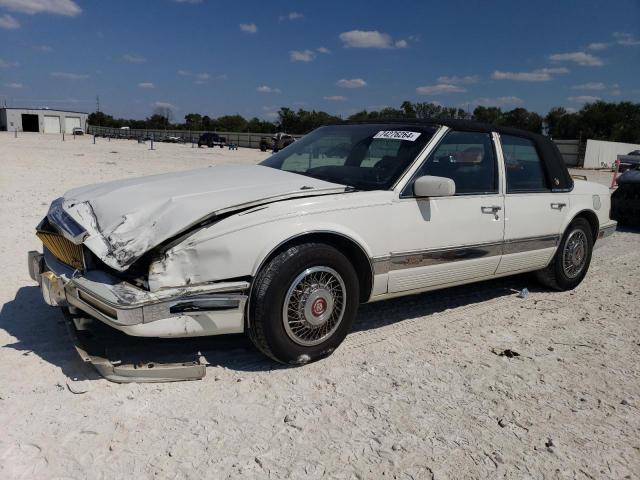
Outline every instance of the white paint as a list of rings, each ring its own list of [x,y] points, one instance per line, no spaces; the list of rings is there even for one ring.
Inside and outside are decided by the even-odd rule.
[[[426,199],[400,198],[414,173],[449,129],[443,126],[436,134],[392,190],[346,192],[342,186],[279,170],[258,166],[231,165],[118,181],[75,189],[65,194],[64,205],[67,212],[88,231],[85,245],[108,265],[122,271],[147,251],[193,226],[197,228],[151,264],[148,281],[152,293],[181,287],[255,276],[269,254],[285,241],[307,233],[333,233],[354,241],[370,259],[415,251],[501,242],[504,238],[511,239],[562,233],[575,214],[585,210],[593,211],[593,194],[602,197],[602,207],[597,213],[601,226],[608,223],[609,197],[606,187],[577,181],[573,192],[506,195],[504,159],[498,151],[499,190],[495,194],[452,196]],[[556,250],[552,248],[547,251],[509,256],[499,268],[500,255],[431,266],[418,266],[375,274],[371,298],[378,299],[475,281],[543,267]],[[197,335],[209,330],[197,326],[177,328],[168,320],[151,330],[154,335]],[[202,219],[230,212],[220,220],[197,227]],[[551,208],[551,202],[567,203],[564,209]],[[500,207],[494,211],[482,207]]]
[[[403,140],[414,142],[421,134],[420,132],[402,131],[380,131],[372,138],[379,139]]]
[[[195,170],[116,181],[74,189],[64,194],[64,206],[68,213],[87,230],[89,237],[85,243],[99,258],[112,268],[122,271],[147,251],[211,215],[257,202],[267,202],[287,197],[306,196],[344,192],[344,186],[262,166],[242,165],[225,165]]]
[[[592,168],[611,167],[614,163],[618,155],[625,155],[634,150],[640,149],[640,144],[636,144],[595,140],[588,139],[587,143],[584,162],[584,168]]]

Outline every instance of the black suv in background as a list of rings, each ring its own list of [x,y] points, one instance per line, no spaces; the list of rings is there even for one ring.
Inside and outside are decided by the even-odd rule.
[[[205,145],[211,148],[215,146],[222,148],[227,144],[226,138],[219,135],[215,133],[203,133],[198,140],[198,147]]]

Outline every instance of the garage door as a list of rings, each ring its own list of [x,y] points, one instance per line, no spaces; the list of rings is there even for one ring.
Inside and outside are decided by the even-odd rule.
[[[48,116],[44,115],[44,133],[61,133],[60,124],[60,116]]]
[[[81,124],[80,123],[80,117],[66,117],[65,120],[65,132],[70,134],[71,133],[72,133],[74,128],[80,128]]]

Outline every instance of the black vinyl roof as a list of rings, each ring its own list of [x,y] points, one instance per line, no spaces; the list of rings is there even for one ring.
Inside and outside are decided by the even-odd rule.
[[[401,125],[432,126],[446,126],[452,129],[463,131],[472,131],[486,133],[495,132],[504,134],[530,138],[541,137],[546,138],[539,134],[529,131],[510,127],[502,126],[470,120],[456,119],[413,119],[401,118],[399,119],[384,119],[356,121],[347,121],[343,124],[358,124]]]
[[[454,119],[377,119],[379,120],[349,121],[342,123],[348,125],[365,124],[397,127],[401,125],[408,126],[447,126],[453,130],[486,133],[496,132],[503,135],[509,135],[529,139],[534,144],[539,155],[542,160],[549,187],[552,191],[570,191],[573,187],[573,180],[570,175],[559,150],[555,143],[548,137],[532,132],[516,128],[496,125],[468,120]]]

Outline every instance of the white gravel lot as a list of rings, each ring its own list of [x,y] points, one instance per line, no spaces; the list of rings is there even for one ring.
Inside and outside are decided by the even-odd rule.
[[[589,275],[574,292],[545,292],[527,275],[362,306],[353,332],[331,358],[299,368],[284,368],[262,357],[243,336],[211,339],[206,377],[202,381],[167,384],[114,384],[100,378],[77,356],[58,311],[45,305],[26,268],[26,251],[40,247],[33,228],[46,212],[49,202],[71,187],[118,178],[193,168],[221,162],[257,162],[268,155],[254,150],[192,149],[190,145],[157,144],[157,151],[130,141],[66,137],[64,144],[58,136],[0,133],[0,253],[3,264],[0,298],[0,478],[107,478],[401,478],[639,478],[640,462],[640,231],[622,230],[595,252]],[[491,352],[510,348],[521,356],[506,359]],[[607,184],[610,173],[587,172],[588,176]],[[525,300],[517,297],[515,291],[527,287],[532,292]]]

